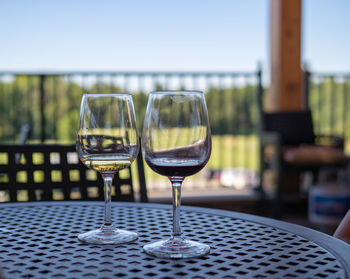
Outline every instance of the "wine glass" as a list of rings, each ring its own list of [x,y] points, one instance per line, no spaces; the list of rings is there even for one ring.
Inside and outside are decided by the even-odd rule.
[[[143,248],[149,254],[163,258],[185,258],[202,256],[208,253],[210,249],[208,245],[185,239],[181,234],[180,221],[181,185],[185,177],[192,175],[198,172],[205,166],[209,159],[211,152],[211,136],[204,93],[195,91],[160,91],[150,93],[144,123],[142,141],[142,149],[146,162],[152,170],[169,178],[172,184],[173,206],[173,227],[172,236],[168,239],[145,245]]]
[[[102,175],[104,182],[104,191],[105,207],[104,222],[100,229],[95,230],[84,233],[78,235],[78,239],[84,242],[98,244],[117,244],[129,242],[134,240],[138,237],[136,233],[118,229],[112,224],[111,211],[111,191],[113,178],[116,172],[121,170],[130,166],[138,154],[139,146],[134,108],[132,97],[130,94],[84,94],[81,101],[79,129],[77,135],[77,149],[79,157],[85,166],[98,172]]]

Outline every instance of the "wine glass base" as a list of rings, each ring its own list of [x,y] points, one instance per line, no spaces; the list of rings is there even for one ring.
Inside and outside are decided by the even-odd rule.
[[[181,239],[168,239],[145,245],[143,248],[146,253],[157,257],[162,258],[180,259],[185,258],[200,257],[205,255],[209,253],[210,249],[208,245],[193,241]]]
[[[117,229],[113,230],[106,230],[99,229],[95,230],[84,233],[78,235],[78,239],[83,242],[93,244],[121,244],[130,242],[136,240],[138,236],[136,233],[124,230]]]

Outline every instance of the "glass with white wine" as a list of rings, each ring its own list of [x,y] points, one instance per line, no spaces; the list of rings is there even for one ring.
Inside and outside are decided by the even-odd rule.
[[[77,135],[77,150],[80,160],[89,168],[99,172],[102,175],[104,182],[105,213],[103,225],[98,229],[84,233],[78,235],[78,239],[84,242],[98,244],[119,244],[134,241],[137,237],[137,233],[119,229],[112,224],[111,209],[111,193],[112,183],[115,173],[130,166],[138,154],[139,144],[136,126],[136,121],[134,107],[131,94],[84,94],[81,101],[79,129]]]

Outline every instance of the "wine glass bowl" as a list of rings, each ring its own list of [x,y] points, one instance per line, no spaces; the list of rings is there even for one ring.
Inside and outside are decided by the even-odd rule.
[[[209,159],[211,152],[211,136],[204,93],[195,91],[162,91],[158,92],[152,92],[149,97],[144,124],[142,140],[142,150],[146,162],[152,170],[160,174],[169,178],[172,184],[173,194],[173,233],[170,239],[150,244],[144,246],[144,250],[149,254],[164,258],[187,258],[191,257],[202,256],[208,253],[210,249],[208,245],[185,239],[181,234],[180,221],[181,185],[185,177],[192,175],[198,172],[205,166]]]
[[[85,166],[99,172],[102,176],[104,181],[105,211],[104,223],[100,229],[84,233],[78,235],[78,239],[84,242],[98,244],[118,244],[133,241],[138,237],[136,233],[118,229],[112,224],[111,213],[111,190],[114,174],[119,171],[130,166],[138,154],[139,146],[134,108],[131,95],[127,94],[84,94],[81,103],[79,129],[77,135],[77,151],[80,159]]]

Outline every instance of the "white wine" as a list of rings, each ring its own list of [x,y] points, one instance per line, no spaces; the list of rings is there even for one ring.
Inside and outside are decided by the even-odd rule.
[[[126,168],[130,166],[132,161],[131,160],[128,156],[116,155],[111,155],[91,154],[93,155],[88,155],[81,158],[82,163],[83,162],[85,166],[94,170],[102,172],[113,172],[121,170]]]

